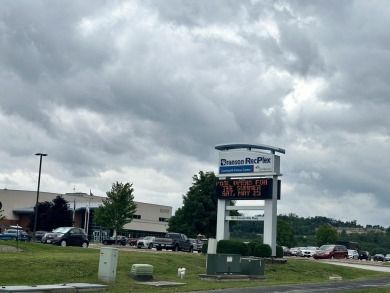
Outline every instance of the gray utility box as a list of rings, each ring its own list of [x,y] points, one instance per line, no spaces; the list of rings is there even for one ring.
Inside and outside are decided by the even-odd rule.
[[[264,259],[252,258],[241,258],[241,274],[245,275],[258,276],[263,276],[264,274]]]
[[[114,281],[116,276],[117,263],[118,253],[118,248],[101,247],[100,252],[99,272],[98,275],[99,279],[105,282],[107,282]]]
[[[207,254],[207,261],[206,265],[207,271],[207,275],[211,275],[232,274],[241,274],[240,269],[241,271],[241,256],[238,254]]]

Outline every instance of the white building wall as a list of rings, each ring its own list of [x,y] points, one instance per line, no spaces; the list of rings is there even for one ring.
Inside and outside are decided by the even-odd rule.
[[[2,204],[2,210],[4,210],[3,214],[7,219],[14,220],[18,220],[18,215],[13,214],[13,209],[29,209],[34,208],[36,203],[37,191],[30,191],[14,190],[2,189],[0,192],[0,201]],[[40,190],[39,197],[39,202],[49,201],[50,202],[59,195],[62,195],[69,203],[74,201],[74,197],[70,198],[65,196],[62,194],[57,193],[41,192]],[[76,203],[80,201],[80,199],[76,199]]]
[[[134,219],[129,223],[124,226],[124,229],[132,230],[156,232],[165,233],[168,226],[162,219],[169,219],[172,215],[172,207],[168,206],[138,202],[134,202],[137,204],[137,210],[136,215],[140,216],[140,219]],[[0,191],[0,201],[2,204],[3,215],[9,220],[18,220],[19,216],[13,213],[13,210],[18,209],[34,209],[36,202],[37,191],[32,191],[10,190],[4,189]],[[49,201],[50,202],[59,195],[63,197],[69,204],[71,209],[73,209],[74,200],[76,203],[76,208],[85,207],[88,205],[92,208],[100,205],[105,197],[94,196],[90,196],[84,193],[64,194],[44,192],[40,191],[39,196],[39,202]]]
[[[172,215],[172,207],[146,203],[136,202],[137,206],[137,210],[136,215],[142,217],[139,219],[134,219],[129,223],[124,226],[125,229],[134,230],[138,230],[151,231],[165,233],[168,227],[168,223],[161,219],[169,219]]]

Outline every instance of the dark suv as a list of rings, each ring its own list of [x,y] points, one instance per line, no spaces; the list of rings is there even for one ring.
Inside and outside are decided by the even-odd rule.
[[[360,251],[358,257],[359,260],[370,260],[371,258],[370,253],[367,251]]]
[[[322,245],[313,255],[314,260],[315,259],[321,259],[328,258],[326,259],[340,258],[347,259],[348,257],[348,251],[345,245]]]
[[[42,243],[46,243],[63,246],[80,246],[85,248],[89,246],[89,241],[87,236],[83,229],[75,227],[60,227],[50,232],[46,233],[42,239]]]

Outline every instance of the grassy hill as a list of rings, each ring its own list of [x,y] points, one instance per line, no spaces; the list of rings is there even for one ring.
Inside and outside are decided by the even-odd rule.
[[[389,274],[358,269],[341,267],[307,259],[288,259],[287,264],[265,264],[265,271],[266,281],[224,282],[202,281],[197,275],[205,273],[206,256],[201,254],[177,253],[172,252],[142,251],[130,248],[119,251],[116,280],[109,284],[108,292],[182,292],[241,287],[249,287],[301,283],[328,282],[331,275],[339,275],[345,280],[363,279],[389,276]],[[68,283],[103,283],[98,278],[100,250],[91,248],[85,249],[74,247],[62,247],[33,243],[18,243],[11,241],[0,241],[0,250],[1,285],[34,285]],[[186,284],[178,287],[158,288],[140,284],[129,277],[132,264],[137,263],[151,264],[154,268],[154,281],[164,281],[185,282]],[[186,277],[182,280],[177,277],[177,268],[186,267]],[[18,245],[19,251],[7,249],[10,245],[16,249]]]

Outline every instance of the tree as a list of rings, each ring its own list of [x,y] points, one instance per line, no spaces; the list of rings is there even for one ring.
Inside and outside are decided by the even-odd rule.
[[[47,213],[48,214],[43,216],[46,217],[48,230],[49,231],[59,227],[69,227],[73,225],[73,214],[72,210],[71,210],[68,202],[61,196],[57,196],[52,202],[53,202],[52,206],[50,208]]]
[[[0,220],[5,220],[6,218],[2,213],[5,211],[0,209]]]
[[[193,183],[186,195],[183,195],[183,206],[176,211],[175,215],[170,218],[168,224],[168,232],[176,232],[183,233],[190,237],[196,237],[197,234],[201,234],[207,237],[211,237],[216,235],[217,205],[217,200],[215,196],[215,183],[217,178],[213,172],[209,172],[205,173],[200,171],[198,175],[193,175]]]
[[[277,242],[279,245],[284,246],[291,247],[292,244],[294,240],[294,231],[291,225],[284,221],[280,220],[278,220],[277,225]]]
[[[330,225],[328,224],[326,224],[319,227],[316,233],[316,238],[318,246],[321,246],[325,244],[329,244],[334,243],[336,242],[338,237],[337,232],[337,230]]]
[[[189,237],[195,237],[199,234],[205,235],[207,237],[215,237],[216,233],[217,211],[217,200],[215,194],[216,182],[217,178],[213,172],[205,172],[200,171],[198,174],[193,176],[193,183],[186,195],[183,195],[183,206],[176,211],[175,215],[171,217],[168,223],[168,232],[177,232],[185,234]],[[236,211],[230,211],[230,215],[234,216],[241,215]],[[235,205],[235,201],[231,201],[231,205]]]
[[[261,240],[261,244],[262,242],[262,237],[264,230],[264,222],[262,221],[238,221],[231,227],[230,232],[231,238],[243,239],[248,240]],[[262,216],[260,215],[255,215],[258,216]]]
[[[2,208],[2,204],[0,201],[0,220],[4,220],[7,218],[2,214],[4,211]]]
[[[47,201],[38,203],[38,216],[36,230],[51,231],[56,228],[61,227],[67,227],[72,226],[72,212],[70,209],[69,204],[62,196],[59,195],[50,202]],[[27,227],[32,231],[34,227],[35,215],[35,206],[34,208],[34,213],[30,216],[29,223]]]
[[[343,229],[340,234],[340,238],[345,239],[346,239],[348,235],[347,234],[346,230],[344,229]]]
[[[38,209],[37,230],[50,231],[58,227],[53,227],[52,223],[50,223],[50,221],[49,216],[48,218],[50,208],[54,205],[53,204],[52,202],[45,201],[45,202],[38,203]],[[35,212],[30,219],[30,224],[29,226],[32,231],[33,229],[34,222],[35,216]]]
[[[137,205],[134,201],[133,191],[134,191],[132,183],[121,183],[117,182],[112,184],[112,189],[105,194],[107,194],[107,198],[103,200],[103,204],[96,209],[94,213],[94,220],[96,224],[112,229],[116,232],[123,230],[124,225],[131,222],[135,213],[137,209]]]

